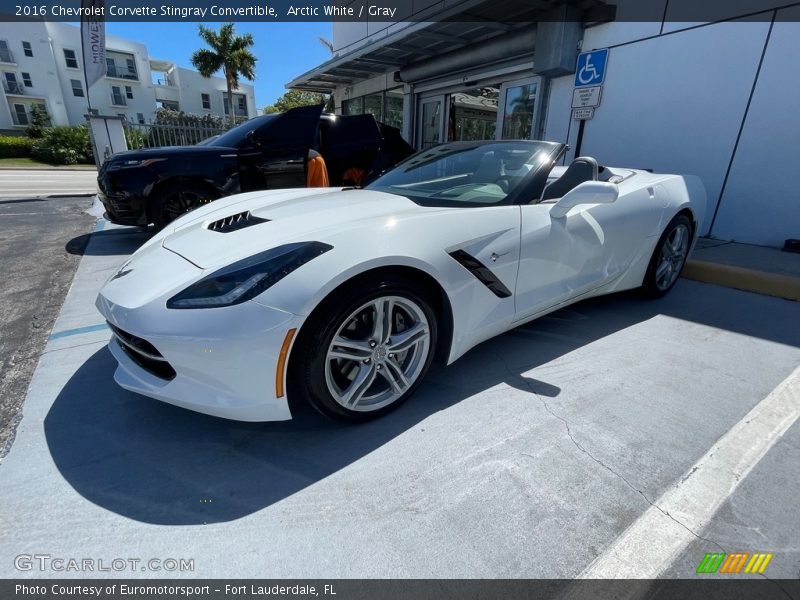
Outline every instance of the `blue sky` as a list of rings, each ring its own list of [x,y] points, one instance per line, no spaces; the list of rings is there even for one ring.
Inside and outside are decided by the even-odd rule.
[[[273,23],[251,22],[240,22],[235,25],[237,33],[251,33],[256,41],[252,51],[257,58],[255,87],[257,107],[261,108],[272,103],[285,92],[284,84],[300,74],[330,58],[330,52],[317,40],[320,36],[330,40],[332,36],[330,23],[306,22]],[[180,66],[191,68],[190,55],[204,44],[197,34],[198,24],[177,22],[162,23],[106,22],[106,34],[122,37],[145,44],[151,58],[171,60]],[[206,23],[208,27],[218,28],[221,23]]]

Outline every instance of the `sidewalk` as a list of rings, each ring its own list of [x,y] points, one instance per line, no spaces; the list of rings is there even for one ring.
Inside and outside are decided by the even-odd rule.
[[[689,279],[792,300],[800,300],[800,254],[773,248],[701,238],[683,272],[683,276]]]

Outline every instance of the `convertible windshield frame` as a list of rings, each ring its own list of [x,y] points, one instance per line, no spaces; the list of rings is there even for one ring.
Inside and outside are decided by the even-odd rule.
[[[564,144],[555,142],[520,140],[495,140],[491,141],[455,142],[438,145],[416,153],[369,182],[364,188],[404,197],[421,206],[432,207],[487,207],[534,203],[539,199],[546,184],[548,175],[568,147]],[[476,180],[479,171],[486,166],[489,170],[497,168],[497,164],[491,165],[492,161],[501,163],[501,180],[505,180],[508,186],[516,178],[511,188],[506,191],[499,185],[493,182]],[[448,161],[462,159],[471,162],[472,172],[447,175]],[[517,161],[513,172],[507,170],[514,161],[509,159],[521,150],[529,151],[521,163]],[[417,172],[417,180],[414,173],[420,169],[428,169],[437,173],[433,178],[419,178],[423,173]],[[454,184],[452,188],[444,188],[436,193],[437,186],[447,186],[450,179]],[[454,198],[453,191],[463,188],[462,198]],[[490,201],[482,201],[483,196],[488,197],[492,194],[497,198]],[[519,173],[529,168],[526,174]],[[476,166],[475,159],[480,161]]]

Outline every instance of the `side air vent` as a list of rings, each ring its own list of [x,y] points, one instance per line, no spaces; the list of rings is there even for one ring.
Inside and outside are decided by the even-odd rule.
[[[463,250],[459,249],[449,253],[451,257],[461,264],[465,268],[492,292],[498,297],[502,298],[506,298],[512,295],[511,291],[495,276],[493,272],[477,259]]]
[[[269,222],[269,219],[260,218],[252,215],[250,211],[244,211],[215,221],[208,224],[207,229],[213,231],[223,233],[227,233],[235,231],[261,223]]]

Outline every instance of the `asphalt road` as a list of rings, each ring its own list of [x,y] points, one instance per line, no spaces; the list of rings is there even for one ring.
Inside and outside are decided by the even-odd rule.
[[[30,379],[80,260],[80,253],[95,222],[94,218],[85,213],[92,202],[91,198],[56,198],[52,199],[0,199],[0,220],[4,224],[0,230],[0,314],[0,459],[12,437]],[[28,178],[35,182],[37,176],[28,172]]]
[[[88,194],[96,193],[97,186],[96,182],[97,174],[95,170],[77,170],[55,169],[51,170],[43,169],[20,170],[0,169],[0,197],[9,198],[19,198],[45,196],[51,195]]]
[[[147,235],[132,229],[111,227],[93,234],[30,387],[16,441],[0,467],[0,577],[96,577],[102,574],[14,568],[14,557],[24,553],[110,562],[117,558],[193,560],[193,568],[178,572],[130,570],[108,574],[117,577],[390,578],[394,577],[565,578],[581,576],[692,577],[705,552],[775,552],[765,577],[796,578],[800,565],[799,461],[800,433],[800,304],[681,279],[669,296],[653,302],[625,294],[580,303],[480,345],[448,368],[436,368],[409,403],[381,420],[358,426],[343,426],[304,409],[290,422],[258,424],[213,419],[124,391],[112,381],[115,364],[106,347],[109,334],[93,304],[97,291]]]

